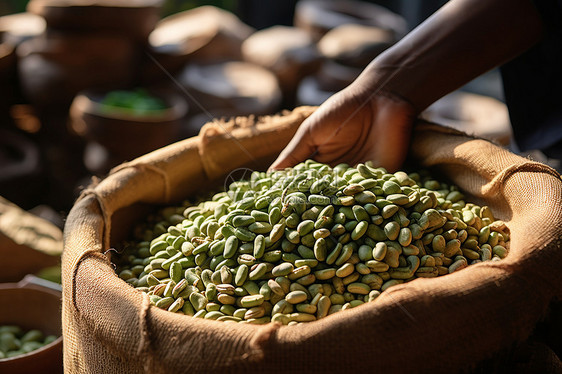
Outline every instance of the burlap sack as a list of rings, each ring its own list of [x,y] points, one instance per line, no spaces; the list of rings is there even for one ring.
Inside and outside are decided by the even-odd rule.
[[[300,123],[314,108],[303,107],[282,116],[207,124],[199,136],[171,145],[116,168],[111,175],[82,194],[67,218],[63,264],[64,365],[67,373],[156,373],[245,372],[289,373],[300,372],[369,372],[386,373],[409,372],[453,372],[470,368],[527,338],[551,301],[562,294],[561,275],[562,183],[558,174],[547,166],[518,157],[488,142],[433,125],[421,124],[414,131],[412,155],[422,165],[442,172],[469,194],[471,201],[489,205],[498,217],[506,221],[511,232],[511,251],[504,261],[481,263],[444,277],[417,280],[387,290],[373,303],[332,315],[322,320],[298,326],[228,324],[176,315],[150,306],[147,296],[135,290],[116,276],[107,251],[124,237],[132,222],[151,206],[176,202],[201,190],[208,190],[230,171],[239,167],[265,169],[289,140]]]
[[[17,282],[21,280],[28,274],[35,274],[45,268],[60,265],[60,257],[63,250],[63,232],[56,226],[50,222],[26,211],[0,196],[0,258],[6,265],[0,272],[0,283],[7,282]]]

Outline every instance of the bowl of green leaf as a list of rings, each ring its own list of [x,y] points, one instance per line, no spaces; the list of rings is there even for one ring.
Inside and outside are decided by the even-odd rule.
[[[127,90],[115,90],[106,92],[90,91],[83,91],[76,96],[70,108],[70,120],[71,126],[76,133],[82,136],[90,143],[103,148],[108,155],[109,163],[105,170],[118,164],[172,143],[178,140],[181,124],[188,110],[188,106],[185,99],[173,91],[152,91],[141,88]]]

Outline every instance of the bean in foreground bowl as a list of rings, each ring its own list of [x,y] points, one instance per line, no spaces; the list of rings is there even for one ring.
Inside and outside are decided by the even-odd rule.
[[[24,354],[29,353],[48,345],[56,340],[58,336],[52,335],[45,335],[41,330],[35,329],[25,330],[16,325],[2,325],[0,328],[0,359],[16,357]]]
[[[2,304],[0,311],[0,373],[22,374],[35,372],[48,373],[63,373],[62,354],[61,297],[60,286],[39,279],[33,276],[27,276],[18,283],[0,283],[0,299],[10,301]]]

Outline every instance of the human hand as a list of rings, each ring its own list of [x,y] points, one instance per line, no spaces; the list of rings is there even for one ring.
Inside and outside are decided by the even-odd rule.
[[[408,102],[388,93],[380,91],[374,94],[370,91],[360,89],[352,85],[334,95],[324,103],[308,118],[303,122],[290,142],[269,169],[280,169],[293,166],[302,161],[311,158],[319,162],[335,165],[344,162],[352,165],[370,160],[376,165],[385,167],[388,171],[394,171],[400,168],[406,156],[410,140],[410,136],[415,117],[415,110]]]

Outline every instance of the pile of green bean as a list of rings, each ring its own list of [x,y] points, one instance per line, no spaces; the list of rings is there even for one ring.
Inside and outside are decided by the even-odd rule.
[[[147,294],[152,305],[171,312],[207,319],[252,323],[278,322],[289,325],[316,320],[341,310],[349,309],[374,300],[389,287],[418,278],[428,278],[448,274],[482,261],[498,260],[506,256],[509,234],[504,222],[495,220],[488,207],[465,202],[463,194],[454,186],[436,180],[426,173],[391,173],[366,163],[353,167],[343,164],[334,167],[309,160],[290,169],[270,172],[253,172],[248,180],[233,181],[227,189],[198,204],[165,208],[136,227],[134,239],[124,244],[123,250],[116,260],[118,277]]]
[[[10,358],[29,353],[55,341],[57,337],[53,335],[49,335],[45,336],[40,330],[34,329],[26,331],[19,326],[13,325],[2,325],[0,328],[0,359]]]

